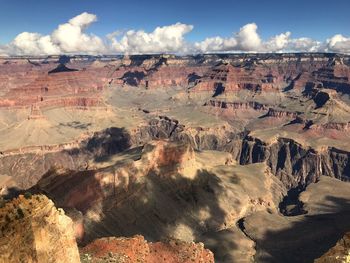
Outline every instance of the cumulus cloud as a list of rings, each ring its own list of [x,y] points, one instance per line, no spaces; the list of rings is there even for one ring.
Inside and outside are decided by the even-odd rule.
[[[194,26],[190,25],[179,23],[167,26],[157,27],[153,32],[149,33],[142,30],[137,31],[133,30],[130,30],[125,33],[121,35],[120,33],[109,35],[109,38],[111,41],[112,50],[122,53],[134,54],[145,53],[185,53],[189,50],[189,46],[187,44],[184,39],[184,35],[192,31],[193,27]]]
[[[348,38],[340,34],[336,34],[338,35],[335,35],[326,41],[327,46],[327,50],[331,51],[331,52],[350,53],[350,37]]]
[[[69,20],[69,22],[61,25],[52,33],[51,38],[53,43],[58,46],[62,53],[91,53],[89,54],[103,53],[107,51],[102,39],[92,34],[86,34],[84,31],[93,23],[97,21],[96,15],[87,13],[85,12]]]
[[[43,36],[37,33],[35,33],[23,32],[16,36],[12,43],[9,47],[10,51],[10,53],[15,52],[13,53],[26,54],[38,55],[43,54],[55,54],[60,53],[60,49],[54,43],[53,44],[50,36]]]
[[[222,38],[218,36],[217,37],[207,38],[201,42],[196,42],[194,45],[196,50],[200,51],[201,52],[208,52],[225,51],[229,51],[234,49],[237,45],[237,40],[234,38]]]
[[[215,37],[206,39],[200,42],[195,43],[195,46],[199,52],[204,52],[204,53],[221,51],[226,52],[281,52],[285,51],[306,52],[314,52],[321,51],[321,42],[308,38],[299,38],[295,39],[291,38],[291,32],[287,31],[287,32],[276,35],[265,41],[260,36],[258,33],[258,26],[254,23],[250,23],[240,28],[239,32],[228,38]]]
[[[318,41],[305,37],[301,37],[303,38],[291,39],[289,41],[288,46],[288,50],[294,51],[305,52],[313,52],[324,51],[324,49],[322,49],[322,43]]]
[[[235,47],[239,50],[246,51],[257,51],[260,49],[262,40],[257,32],[257,26],[255,23],[251,23],[242,27],[239,32],[238,32],[236,37],[237,41],[237,47]]]
[[[291,33],[289,32],[283,33],[275,36],[271,38],[267,41],[263,41],[257,31],[259,27],[254,23],[250,23],[240,28],[239,32],[228,38],[214,37],[205,39],[204,41],[195,43],[195,47],[200,51],[206,53],[206,52],[225,51],[257,52],[266,52],[279,51],[287,47]]]
[[[276,52],[281,51],[287,48],[288,45],[290,41],[291,32],[286,32],[281,34],[280,34],[273,37],[266,42],[261,45],[260,49],[266,52]]]
[[[193,30],[193,26],[188,24],[178,23],[170,25],[157,27],[151,32],[140,30],[115,31],[102,38],[91,33],[86,33],[89,26],[97,21],[97,15],[84,12],[65,23],[61,24],[48,35],[41,35],[40,33],[24,32],[17,35],[14,40],[7,44],[0,47],[0,55],[43,55],[66,54],[134,54],[157,53],[175,53],[179,54],[194,53],[227,52],[331,52],[350,53],[350,38],[339,34],[333,36],[322,42],[307,37],[297,38],[292,38],[291,32],[286,32],[273,36],[265,41],[259,34],[258,26],[254,23],[250,23],[241,27],[237,33],[233,33],[230,37],[225,38],[220,36],[210,37],[198,42],[192,43],[186,41],[185,36]]]
[[[257,32],[257,25],[253,22],[242,27],[238,33],[231,37],[227,38],[223,38],[218,36],[209,38],[207,38],[203,41],[194,43],[195,48],[201,52],[208,53],[206,52],[227,51],[255,51],[260,47],[261,43],[261,39]]]
[[[14,55],[47,55],[75,53],[101,54],[107,51],[106,47],[101,38],[94,35],[85,33],[85,31],[93,22],[97,21],[96,15],[85,12],[69,20],[67,23],[59,25],[57,29],[53,31],[51,35],[42,35],[38,33],[23,32],[16,36],[14,40],[0,49],[0,53],[4,53]]]

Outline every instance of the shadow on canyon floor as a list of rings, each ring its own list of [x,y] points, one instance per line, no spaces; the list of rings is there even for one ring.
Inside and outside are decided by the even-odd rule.
[[[102,201],[103,219],[89,226],[93,233],[86,241],[90,241],[94,238],[111,235],[120,236],[131,236],[137,234],[142,234],[150,241],[157,241],[169,237],[179,235],[184,237],[198,239],[201,233],[217,229],[224,223],[226,213],[221,208],[216,194],[222,190],[217,177],[206,170],[198,170],[195,178],[191,179],[186,178],[179,175],[167,175],[165,170],[163,175],[156,174],[152,171],[142,178],[136,178],[130,181],[131,178],[121,177],[120,186],[113,190],[113,194]],[[205,219],[199,223],[198,219],[201,212],[207,215]],[[105,189],[100,189],[100,191],[105,191]]]
[[[145,78],[145,73],[141,71],[135,71],[133,72],[129,71],[125,73],[124,74],[120,79],[122,79],[123,80],[125,84],[136,87],[138,86],[141,80]]]
[[[169,166],[160,167],[160,171],[151,170],[147,172],[143,172],[144,167],[138,168],[129,164],[115,165],[95,170],[77,171],[67,171],[56,176],[54,170],[47,173],[41,180],[35,190],[44,193],[55,202],[56,206],[62,207],[67,211],[74,209],[82,212],[84,218],[85,236],[80,242],[82,246],[97,238],[109,236],[124,236],[128,237],[138,234],[142,235],[149,241],[158,241],[173,237],[187,240],[204,241],[203,233],[213,233],[225,227],[227,213],[222,208],[222,200],[219,200],[220,194],[224,191],[222,183],[216,175],[204,169],[200,169],[195,172],[194,176],[190,178],[183,174],[179,174],[176,170],[176,161]],[[237,244],[229,233],[223,233],[220,237],[220,242],[224,242],[226,247],[237,250]],[[237,183],[237,178],[232,178],[232,183]],[[215,244],[211,249],[215,250]],[[183,157],[178,155],[179,160]],[[151,150],[145,148],[146,152]]]
[[[76,148],[64,151],[67,153],[74,159],[78,159],[82,156],[87,155],[84,159],[88,159],[93,158],[97,162],[102,162],[106,161],[113,155],[124,151],[130,148],[132,144],[131,141],[131,136],[129,132],[124,128],[111,127],[104,130],[100,132],[96,132],[93,136],[85,141],[81,144],[80,148]]]
[[[319,208],[323,210],[318,214],[296,216],[301,219],[290,222],[288,228],[283,227],[284,217],[280,224],[284,230],[278,230],[279,226],[279,222],[274,221],[268,222],[269,219],[263,222],[268,225],[274,225],[265,233],[263,238],[257,239],[257,248],[259,252],[256,258],[257,262],[312,262],[324,254],[348,231],[350,231],[350,200],[328,196],[326,199],[328,204],[319,204]],[[276,226],[276,230],[272,229]]]

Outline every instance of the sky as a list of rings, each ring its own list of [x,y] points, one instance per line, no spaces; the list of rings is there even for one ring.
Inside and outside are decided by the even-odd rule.
[[[44,0],[0,0],[0,55],[25,54],[83,53],[90,54],[113,53],[186,53],[225,52],[272,52],[295,51],[318,51],[350,53],[350,0],[284,0],[222,0],[218,1],[198,0],[122,0],[62,0],[58,1]]]

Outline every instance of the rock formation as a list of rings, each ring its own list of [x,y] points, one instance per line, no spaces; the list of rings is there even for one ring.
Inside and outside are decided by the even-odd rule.
[[[150,243],[146,242],[142,236],[135,236],[131,238],[102,238],[94,241],[80,250],[82,262],[120,262],[131,263],[135,262],[146,263],[169,262],[174,263],[200,263],[204,262],[209,263],[213,263],[214,259],[213,254],[208,250],[203,248],[203,244],[188,243],[180,240],[170,240],[163,242]]]
[[[43,195],[31,195],[27,192],[25,195],[21,195],[17,198],[10,201],[2,201],[0,211],[0,226],[1,230],[0,243],[0,262],[69,262],[74,263],[79,262],[79,254],[73,231],[73,224],[70,218],[65,215],[63,209],[56,209],[52,201]]]
[[[319,258],[314,261],[316,263],[337,263],[350,262],[350,234],[348,233],[347,233],[338,241],[336,245]]]

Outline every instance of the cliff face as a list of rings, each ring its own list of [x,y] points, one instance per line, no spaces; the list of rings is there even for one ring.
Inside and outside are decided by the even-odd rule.
[[[287,186],[292,187],[300,185],[305,186],[312,182],[316,182],[321,175],[325,175],[347,181],[349,181],[349,160],[350,155],[348,152],[339,150],[334,148],[328,148],[326,151],[318,152],[310,148],[304,147],[300,144],[290,139],[282,138],[275,143],[268,145],[257,139],[249,137],[243,140],[241,156],[239,160],[241,164],[245,164],[266,161],[273,173],[281,179]]]
[[[21,195],[14,200],[3,203],[0,209],[0,226],[1,230],[0,241],[0,262],[69,262],[73,263],[80,262],[79,258],[79,254],[73,231],[73,224],[71,219],[65,215],[62,209],[56,209],[52,201],[43,195],[25,196]]]

